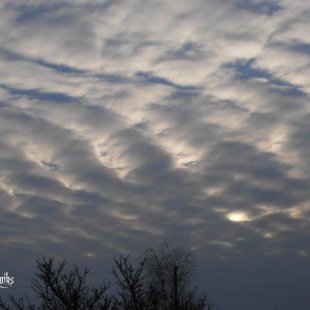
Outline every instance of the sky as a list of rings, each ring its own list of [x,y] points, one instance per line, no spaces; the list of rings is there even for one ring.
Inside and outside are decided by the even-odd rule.
[[[0,8],[0,273],[8,272],[15,277],[15,286],[8,292],[13,294],[27,291],[37,257],[51,256],[89,267],[94,281],[109,277],[113,258],[119,253],[130,253],[133,257],[165,240],[175,244],[185,242],[189,245],[195,258],[197,269],[195,281],[219,310],[297,309],[305,310],[310,308],[310,249],[309,245],[310,185],[310,4],[307,0],[81,0],[1,0]]]

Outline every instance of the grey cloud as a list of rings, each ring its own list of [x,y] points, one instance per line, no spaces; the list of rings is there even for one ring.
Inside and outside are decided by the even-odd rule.
[[[211,144],[222,138],[224,136],[225,130],[221,123],[208,122],[204,119],[216,109],[217,103],[214,102],[212,98],[200,96],[197,92],[176,92],[165,99],[164,104],[154,105],[150,108],[157,114],[159,119],[165,119],[171,124],[170,132],[181,137],[183,139],[189,143],[197,147],[205,145],[209,143]]]
[[[66,205],[54,199],[49,199],[42,197],[27,195],[25,198],[18,196],[18,199],[21,199],[22,201],[18,208],[18,212],[34,215],[38,221],[42,217],[50,217],[48,218],[56,217],[62,217],[66,209]],[[44,194],[44,192],[40,191],[40,194]],[[53,188],[50,189],[53,191]]]
[[[36,52],[37,48],[29,48],[32,46],[40,46],[50,55],[46,48],[47,47],[54,51],[54,59],[61,58],[63,50],[66,55],[69,53],[74,53],[81,56],[86,53],[93,44],[94,34],[91,23],[87,19],[77,7],[65,5],[66,3],[58,2],[52,5],[50,4],[41,4],[37,5],[32,3],[15,7],[14,5],[7,5],[6,8],[13,17],[11,21],[15,28],[19,37],[27,37],[27,40],[23,40],[19,41],[20,46],[28,56],[33,57],[40,56],[45,59],[45,53],[38,55]],[[8,46],[11,46],[11,40],[7,38]]]
[[[102,54],[107,57],[107,56],[116,59],[120,59],[124,57],[131,57],[139,54],[146,48],[152,46],[156,46],[157,44],[148,38],[143,32],[137,33],[123,32],[125,33],[120,33],[111,38],[105,40],[102,51]]]
[[[183,44],[179,47],[169,49],[165,54],[158,59],[158,62],[165,61],[185,61],[183,60],[192,61],[197,61],[202,59],[205,57],[210,56],[209,54],[204,51],[202,46],[201,46],[197,43],[189,41]]]
[[[52,4],[42,3],[38,5],[28,4],[21,5],[16,7],[12,3],[5,6],[8,8],[14,8],[16,9],[19,14],[16,18],[16,22],[21,24],[25,23],[30,22],[34,19],[37,19],[43,17],[47,14],[51,12],[55,13],[61,9],[66,7],[65,3],[58,2]]]
[[[301,164],[303,168],[306,173],[309,173],[308,164],[309,164],[310,152],[309,144],[307,143],[310,132],[310,128],[309,121],[310,117],[309,115],[305,115],[305,116],[296,122],[295,123],[294,129],[292,130],[288,145],[287,144],[288,149],[292,150],[298,154],[300,154],[299,155],[301,159]]]
[[[225,204],[232,205],[237,209],[255,210],[255,206],[260,204],[265,205],[277,206],[281,209],[285,207],[293,207],[306,200],[309,181],[305,179],[295,179],[288,176],[288,172],[292,167],[282,164],[273,153],[261,152],[251,145],[247,145],[239,142],[227,142],[216,145],[208,155],[205,160],[207,166],[205,180],[211,185],[217,184],[224,188],[221,195],[227,199]],[[210,182],[208,179],[209,172],[211,176]],[[215,180],[214,175],[217,177]]]
[[[269,16],[273,15],[280,10],[281,10],[281,2],[277,0],[269,1],[265,1],[245,0],[238,0],[240,1],[236,1],[236,7],[239,9],[245,9],[250,11],[256,14],[265,14]]]
[[[275,159],[275,154],[259,151],[253,146],[238,142],[239,141],[234,141],[230,142],[217,143],[205,160],[207,164],[210,162],[212,169],[220,169],[226,173],[230,173],[231,170],[238,171],[243,174],[244,173],[250,176],[256,177],[256,179],[260,179],[260,178],[272,181],[273,178],[280,179],[283,177],[283,171],[287,170],[288,167],[279,163]]]
[[[310,44],[306,42],[302,42],[298,41],[296,42],[292,42],[290,49],[299,53],[309,55],[310,53]]]

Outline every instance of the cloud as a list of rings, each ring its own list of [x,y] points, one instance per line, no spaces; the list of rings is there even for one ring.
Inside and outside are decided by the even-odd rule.
[[[244,10],[248,10],[254,13],[255,14],[265,14],[269,16],[271,16],[277,12],[282,9],[281,8],[280,1],[257,1],[241,0],[236,2],[236,7],[239,9]]]
[[[1,247],[6,249],[0,260],[2,266],[21,269],[31,264],[38,255],[66,256],[78,263],[90,263],[98,269],[110,267],[113,255],[120,251],[137,254],[165,237],[173,241],[186,240],[192,245],[200,264],[215,269],[260,270],[276,268],[281,273],[300,275],[307,273],[309,225],[309,121],[309,6],[303,1],[183,1],[53,1],[13,1],[0,2],[0,60],[1,64],[0,85],[0,213]],[[288,310],[292,308],[293,299],[287,303],[279,301],[278,306]],[[257,307],[270,307],[270,298],[265,297]],[[248,308],[254,309],[252,297],[246,296],[244,301]],[[298,309],[309,309],[306,300]],[[236,276],[234,284],[241,284],[243,280]],[[245,307],[236,301],[235,310]],[[200,281],[207,288],[209,278]],[[223,308],[230,302],[223,301]]]

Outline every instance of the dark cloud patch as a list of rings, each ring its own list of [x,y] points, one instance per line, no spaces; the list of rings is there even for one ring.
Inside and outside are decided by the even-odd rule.
[[[284,186],[280,186],[280,188],[265,188],[261,185],[251,184],[249,179],[244,181],[235,181],[222,193],[228,197],[237,197],[232,199],[232,205],[236,209],[250,210],[254,205],[269,205],[276,206],[281,208],[288,207],[293,207],[301,202],[303,202],[305,198],[305,195],[302,196],[294,195],[293,191],[285,192],[286,188]],[[255,206],[254,208],[254,215],[255,213]]]
[[[107,11],[114,6],[117,5],[121,4],[124,1],[122,0],[106,0],[102,2],[92,3],[93,2],[89,3],[87,2],[80,5],[84,8],[84,9],[105,12]]]
[[[251,59],[249,60],[238,60],[237,62],[233,63],[229,63],[225,65],[226,66],[224,67],[236,69],[235,70],[237,74],[240,79],[258,78],[262,78],[266,79],[271,80],[272,76],[272,74],[271,73],[261,69],[255,68],[253,68],[253,65],[255,65],[255,59]],[[283,82],[277,85],[281,86],[285,86]]]
[[[168,172],[169,170],[169,165],[167,168],[167,161],[164,159],[158,159],[158,160],[144,165],[130,172],[128,176],[129,179],[137,179],[146,183],[146,182],[150,184],[154,183],[155,182],[161,182],[162,186],[164,184],[171,183],[175,184],[176,178],[177,177],[173,175]]]
[[[257,136],[258,139],[263,139],[267,133],[274,129],[274,127],[278,125],[277,124],[281,123],[281,119],[279,115],[275,113],[269,112],[264,113],[260,112],[255,112],[250,114],[250,116],[246,119],[245,124],[243,128],[243,131],[247,132],[248,131],[253,130],[253,136]]]
[[[21,26],[28,23],[32,23],[36,20],[44,19],[48,22],[54,23],[59,22],[57,23],[65,24],[69,23],[73,16],[65,14],[61,14],[62,9],[70,7],[66,2],[58,2],[54,3],[42,3],[37,6],[31,5],[21,5],[17,7],[18,16],[16,17],[15,22]]]
[[[85,72],[85,70],[81,70],[77,68],[71,67],[73,66],[69,66],[62,64],[50,63],[46,61],[42,60],[38,60],[33,62],[44,67],[46,67],[60,73],[71,74],[77,75],[84,74]]]
[[[14,62],[19,61],[32,64],[38,66],[52,70],[57,73],[60,74],[70,75],[71,77],[94,78],[99,80],[105,83],[117,84],[132,83],[132,80],[128,77],[124,75],[119,74],[97,73],[89,70],[85,70],[59,63],[55,63],[49,62],[43,59],[38,58],[29,56],[14,52],[5,48],[0,48],[0,55],[8,61]],[[64,93],[52,92],[45,92],[38,89],[21,89],[3,84],[0,87],[7,90],[12,94],[29,96],[35,99],[44,100],[52,100],[56,102],[74,101],[73,100],[77,101],[79,99],[77,97],[73,97]]]
[[[147,122],[138,122],[140,123],[135,124],[135,128],[139,130],[145,130],[147,127]]]
[[[23,159],[24,154],[16,147],[15,150],[9,147],[7,147],[11,150],[9,150],[6,155],[2,154],[1,159],[1,165],[0,163],[3,173],[4,171],[8,171],[11,173],[24,173],[22,172],[27,173],[31,171],[34,167],[34,164],[28,160]],[[18,156],[14,153],[18,152],[22,153]],[[4,153],[5,153],[5,151],[2,147],[1,150]]]
[[[111,210],[111,205],[113,201],[105,197],[102,193],[100,194],[92,191],[80,190],[75,190],[72,194],[76,203],[74,208],[71,212],[72,216],[81,217],[90,217],[88,218],[97,217],[99,213],[104,213],[104,210],[109,211]]]
[[[199,96],[200,94],[199,88],[195,88],[197,89],[178,89],[169,94],[166,98],[168,100],[173,100],[171,101],[179,100],[183,102],[187,99],[189,100],[193,100]],[[154,103],[154,107],[156,107],[156,103],[155,105]],[[157,106],[161,106],[159,105],[161,104],[157,105]]]
[[[67,6],[65,2],[61,3],[56,1],[55,3],[40,3],[37,5],[33,5],[32,3],[15,6],[14,7],[14,3],[9,4],[9,6],[7,3],[7,8],[14,8],[18,13],[17,17],[16,18],[16,22],[21,24],[26,23],[30,21],[31,22],[35,19],[40,18],[46,14],[48,14],[52,11],[57,11],[62,8]]]
[[[110,74],[102,72],[101,73],[97,73],[87,70],[71,66],[61,63],[55,63],[47,61],[44,59],[33,57],[12,51],[6,48],[0,47],[0,55],[4,57],[8,61],[20,61],[27,62],[50,69],[58,73],[63,74],[67,74],[75,77],[79,76],[90,77],[94,77],[99,79],[107,83],[127,83],[131,82],[130,78],[126,76],[119,74]]]
[[[245,80],[259,78],[267,80],[270,85],[274,85],[280,87],[288,94],[294,96],[308,96],[300,87],[296,85],[292,85],[292,84],[282,79],[277,78],[270,72],[266,70],[255,67],[256,59],[251,59],[249,60],[238,60],[238,62],[225,64],[224,67],[228,68],[232,68],[236,71],[237,77],[241,80]]]
[[[31,138],[32,143],[37,143],[43,147],[47,148],[52,144],[54,157],[62,166],[62,171],[72,177],[74,181],[81,182],[86,186],[95,186],[95,188],[106,191],[112,188],[121,188],[121,182],[117,180],[113,171],[103,166],[97,159],[91,147],[82,139],[69,130],[65,130],[54,125],[42,119],[35,118],[29,115],[21,115],[9,113],[6,116],[6,121],[15,120],[22,131]],[[39,176],[35,176],[30,173],[28,182],[27,175],[16,175],[16,181],[21,182],[22,186],[33,188],[34,191],[37,184],[43,190],[46,190],[58,187],[58,183],[54,183],[55,181],[43,178],[41,183]]]
[[[59,73],[72,74],[73,74],[77,75],[86,73],[86,71],[63,64],[51,63],[42,59],[37,58],[28,56],[23,54],[12,51],[5,48],[0,48],[0,54],[4,57],[9,61],[21,61],[33,63],[33,64],[48,68],[53,70]]]
[[[22,40],[21,44],[22,51],[30,56],[41,58],[45,60],[49,57],[48,62],[53,63],[63,63],[63,55],[73,55],[76,57],[83,57],[90,49],[90,47],[94,47],[94,42],[95,34],[91,23],[85,14],[87,12],[82,13],[78,6],[72,5],[65,2],[57,2],[53,4],[40,4],[36,5],[31,2],[29,6],[13,7],[12,11],[16,14],[16,19],[11,21],[20,36],[27,37],[27,41]],[[28,48],[24,49],[22,46],[27,45],[32,46],[32,44],[45,47],[43,49],[39,48],[38,49]],[[75,66],[75,63],[69,62],[66,66]],[[49,53],[52,49],[52,54]]]
[[[306,173],[310,172],[309,168],[310,148],[308,141],[310,133],[310,115],[308,114],[302,118],[295,122],[294,127],[292,131],[287,145],[288,149],[292,150],[292,151],[297,153],[300,157],[301,161],[301,165]]]
[[[109,57],[113,59],[121,59],[124,57],[133,57],[140,54],[148,47],[152,46],[156,46],[156,42],[148,38],[147,34],[140,31],[135,33],[130,32],[126,31],[116,34],[116,35],[105,40],[104,45],[102,49],[102,54]]]
[[[246,175],[250,178],[261,179],[265,181],[269,180],[273,181],[277,179],[282,180],[289,166],[284,165],[276,160],[275,154],[265,152],[261,152],[254,146],[237,141],[232,141],[230,142],[221,142],[215,145],[213,149],[205,159],[207,166],[210,166],[220,174],[220,170],[227,174],[238,172]]]
[[[253,13],[258,14],[262,14],[266,15],[271,16],[278,12],[281,8],[280,3],[278,0],[257,1],[253,0],[237,0],[236,5],[237,9],[242,9],[250,11]]]
[[[60,166],[58,164],[46,162],[44,161],[42,161],[42,164],[48,169],[52,171],[56,171],[60,169]]]
[[[6,108],[10,107],[10,105],[4,102],[1,102],[0,100],[0,110],[2,108]]]
[[[203,51],[203,47],[201,46],[197,43],[190,41],[189,41],[174,49],[169,49],[165,54],[158,59],[158,62],[167,61],[172,61],[176,60],[177,61],[179,60],[198,61],[209,55],[207,53]]]
[[[48,194],[53,193],[56,195],[61,195],[64,189],[61,183],[57,181],[50,178],[38,175],[32,174],[28,172],[27,174],[24,174],[21,172],[18,174],[13,175],[7,178],[13,184],[15,184],[24,191],[28,192],[45,194],[46,195],[50,195]]]
[[[225,109],[229,110],[230,105],[234,109],[236,108],[228,102],[218,102],[214,98],[202,95],[198,92],[182,92],[177,91],[166,97],[164,101],[160,104],[155,104],[151,106],[152,111],[157,115],[159,120],[164,120],[170,124],[170,127],[161,134],[166,135],[174,135],[183,141],[199,149],[212,145],[223,138],[227,133],[225,127],[219,122],[214,122],[210,121],[211,117],[219,107]],[[239,113],[240,109],[237,109],[237,113]]]
[[[37,218],[44,217],[50,217],[48,218],[62,216],[66,210],[67,205],[57,200],[57,196],[55,197],[56,199],[49,199],[45,197],[41,197],[37,195],[33,196],[34,195],[18,195],[17,198],[22,200],[22,203],[18,207],[18,211],[22,213],[29,214],[29,215]]]
[[[64,93],[58,92],[46,92],[39,89],[20,89],[12,87],[2,84],[0,84],[0,88],[4,89],[8,91],[13,95],[21,96],[25,96],[34,99],[44,101],[49,101],[64,102],[62,103],[69,102],[78,102],[80,98],[73,97]]]
[[[19,53],[9,50],[3,47],[0,47],[0,53],[3,58],[4,56],[6,60],[11,61],[23,61],[28,60],[28,58]]]
[[[275,212],[277,213],[267,215],[255,221],[255,227],[259,228],[263,231],[273,231],[277,234],[282,234],[287,236],[302,234],[307,228],[308,225],[304,219],[296,218],[295,219],[290,217],[286,214],[282,212]],[[305,242],[305,238],[295,238],[297,244],[299,240],[301,244]],[[272,242],[278,242],[282,243],[282,241],[275,238]],[[300,229],[296,229],[298,225]],[[283,242],[284,240],[287,238],[283,238]]]
[[[140,79],[142,83],[153,84],[159,84],[177,89],[177,90],[186,91],[193,91],[198,89],[196,86],[184,85],[177,84],[170,80],[165,78],[154,75],[150,72],[146,72],[140,71],[135,74],[136,77]]]
[[[302,54],[309,55],[310,55],[310,44],[305,42],[294,42],[291,46],[290,48],[291,50]]]
[[[100,74],[96,74],[95,76],[101,80],[107,83],[117,83],[115,84],[122,83],[130,82],[130,79],[127,77],[123,75],[117,74],[112,74],[102,73]]]
[[[308,193],[309,181],[306,179],[298,179],[290,177],[288,173],[291,167],[283,164],[279,160],[274,154],[260,151],[253,146],[238,142],[223,142],[214,146],[212,150],[206,157],[206,167],[205,174],[202,178],[206,188],[215,186],[221,188],[220,197],[210,197],[209,202],[214,205],[219,206],[233,210],[249,210],[254,215],[261,214],[260,206],[271,206],[279,211],[296,206],[308,200]]]

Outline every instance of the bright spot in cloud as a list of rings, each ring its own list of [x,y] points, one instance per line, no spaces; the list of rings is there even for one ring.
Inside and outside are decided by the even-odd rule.
[[[247,213],[240,211],[237,211],[229,213],[225,216],[229,219],[229,220],[235,222],[239,222],[250,221],[250,219],[248,215],[247,214]]]

